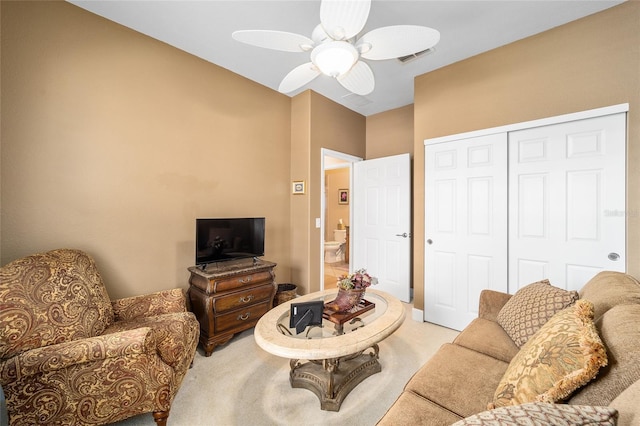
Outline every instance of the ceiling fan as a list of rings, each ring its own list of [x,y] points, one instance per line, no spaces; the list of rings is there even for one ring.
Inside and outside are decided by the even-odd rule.
[[[233,32],[232,36],[235,40],[255,46],[289,52],[310,52],[310,61],[295,68],[286,75],[277,89],[282,93],[290,93],[312,81],[321,74],[336,78],[341,85],[351,92],[360,95],[366,95],[374,91],[375,81],[373,73],[369,65],[360,59],[375,60],[386,60],[414,54],[429,49],[439,42],[440,36],[438,31],[427,27],[411,25],[399,25],[383,27],[370,31],[358,38],[368,18],[372,0],[322,0],[320,7],[320,24],[313,30],[311,38],[290,32],[267,30],[242,30]]]

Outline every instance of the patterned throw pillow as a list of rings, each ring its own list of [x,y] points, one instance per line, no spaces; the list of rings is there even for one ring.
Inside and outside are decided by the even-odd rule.
[[[538,402],[500,408],[483,412],[454,423],[452,426],[476,426],[480,425],[493,426],[551,425],[558,426],[569,426],[606,425],[615,426],[618,418],[618,411],[612,408],[604,406],[585,406],[542,403]]]
[[[530,337],[534,335],[553,315],[571,305],[578,299],[578,292],[565,290],[551,285],[547,279],[527,285],[518,290],[509,300],[500,311],[497,316],[497,321],[507,333],[518,347],[522,347]]]
[[[607,365],[606,351],[593,322],[593,304],[589,301],[582,299],[555,315],[527,342],[510,363],[495,392],[493,402],[488,404],[488,409],[531,402],[556,402],[564,400],[574,391],[594,378],[601,367]]]

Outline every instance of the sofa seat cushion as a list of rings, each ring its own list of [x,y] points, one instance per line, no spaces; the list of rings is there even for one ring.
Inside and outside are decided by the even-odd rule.
[[[578,292],[565,290],[551,285],[547,279],[521,287],[505,304],[497,316],[497,321],[512,339],[518,347],[522,347],[553,315],[571,305],[578,299]]]
[[[436,404],[422,396],[409,391],[404,391],[383,417],[377,424],[379,426],[399,426],[403,425],[410,426],[422,425],[429,426],[447,426],[461,419],[461,417]]]
[[[457,422],[451,426],[494,426],[498,425],[503,426],[540,425],[569,426],[615,426],[618,415],[617,410],[609,407],[579,406],[573,406],[561,404],[553,404],[537,402],[499,408],[480,413]]]
[[[491,408],[537,401],[546,402],[562,401],[577,389],[593,379],[601,368],[607,364],[606,351],[593,322],[593,306],[589,301],[579,300],[576,304],[560,312],[553,317],[532,337],[528,341],[513,359],[495,392],[494,402],[487,407]]]
[[[405,390],[416,394],[458,415],[462,418],[486,410],[487,404],[492,398],[495,390],[509,364],[498,359],[455,344],[447,343],[442,346],[414,375],[406,385]]]
[[[596,380],[575,394],[568,403],[573,404],[608,405],[627,388],[640,379],[640,305],[619,305],[607,311],[596,323],[608,352],[609,364],[601,370]]]
[[[614,399],[609,406],[619,411],[618,426],[635,426],[640,425],[640,407],[638,403],[640,400],[640,380],[638,380]]]
[[[596,320],[612,307],[622,304],[640,304],[640,283],[633,277],[625,273],[610,271],[604,271],[599,273],[586,283],[579,292],[580,298],[590,300],[594,305],[594,317]]]
[[[476,318],[457,336],[453,343],[484,354],[508,363],[518,353],[519,349],[513,341],[500,325],[494,321],[487,320],[482,318]]]

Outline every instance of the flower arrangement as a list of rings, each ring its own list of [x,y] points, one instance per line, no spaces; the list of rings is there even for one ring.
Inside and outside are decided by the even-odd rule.
[[[378,283],[377,278],[370,276],[364,268],[347,275],[345,274],[338,279],[337,286],[342,289],[346,290],[359,289],[365,289],[370,286]]]

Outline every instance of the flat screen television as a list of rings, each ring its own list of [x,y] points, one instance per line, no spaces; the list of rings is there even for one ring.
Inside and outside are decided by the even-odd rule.
[[[196,265],[203,266],[212,263],[264,256],[265,226],[265,218],[196,218]]]

